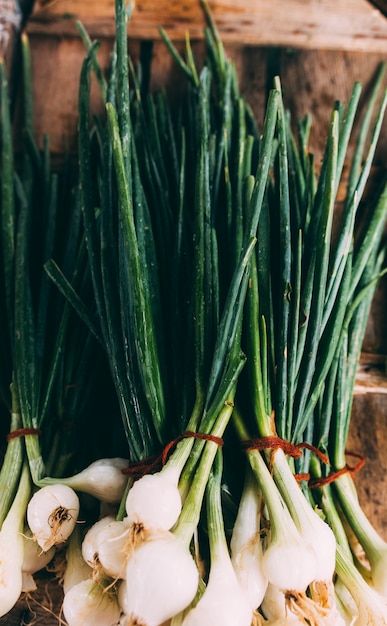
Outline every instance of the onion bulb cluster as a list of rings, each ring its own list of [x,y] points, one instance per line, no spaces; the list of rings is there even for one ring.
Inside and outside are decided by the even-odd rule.
[[[13,550],[13,570],[18,578],[9,578],[16,591],[3,606],[6,613],[22,592],[33,593],[35,588],[33,575],[53,560],[58,545],[66,556],[63,576],[63,615],[68,626],[100,625],[141,626],[194,626],[223,624],[245,626],[261,624],[310,624],[314,626],[387,625],[387,599],[369,585],[353,567],[343,549],[338,547],[329,526],[307,501],[282,455],[278,455],[278,467],[271,473],[261,453],[253,452],[250,456],[244,483],[230,532],[225,528],[222,495],[223,474],[218,462],[213,461],[205,485],[206,500],[197,502],[199,509],[206,511],[208,540],[199,525],[187,544],[184,530],[193,513],[186,514],[189,497],[181,498],[176,473],[165,469],[128,483],[129,489],[123,496],[124,513],[120,515],[118,506],[108,514],[101,514],[91,526],[82,523],[83,494],[63,484],[51,484],[34,491],[26,508],[20,507],[19,566]],[[4,522],[0,542],[5,539],[9,524]],[[23,529],[24,509],[29,526]],[[193,482],[190,488],[196,491],[197,485]]]

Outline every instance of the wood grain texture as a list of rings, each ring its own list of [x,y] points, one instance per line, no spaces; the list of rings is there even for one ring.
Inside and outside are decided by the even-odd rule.
[[[212,0],[209,4],[223,40],[261,46],[276,45],[314,49],[320,48],[387,52],[387,28],[386,21],[382,14],[366,0],[270,0]],[[108,0],[48,0],[37,0],[29,28],[30,32],[75,35],[74,18],[80,19],[93,36],[112,36],[114,31],[114,0]],[[202,38],[204,22],[199,0],[160,0],[152,2],[148,0],[136,0],[129,30],[133,38],[148,39],[158,39],[158,27],[163,26],[174,40],[183,40],[187,29],[193,39]]]
[[[375,527],[385,540],[387,540],[387,457],[386,453],[387,439],[387,406],[385,393],[356,393],[352,415],[350,435],[348,443],[348,449],[365,457],[366,463],[359,473],[355,474],[354,478],[362,507]]]
[[[321,160],[332,108],[336,99],[348,102],[354,82],[359,80],[363,85],[365,94],[378,65],[386,56],[382,53],[367,53],[325,50],[286,50],[279,48],[226,44],[226,50],[237,67],[241,90],[252,107],[259,122],[263,122],[264,106],[273,77],[278,74],[281,78],[285,104],[295,120],[307,113],[312,113],[313,121],[310,146],[317,163]],[[78,38],[43,37],[30,34],[34,85],[36,134],[39,139],[46,133],[50,135],[52,152],[58,154],[62,152],[67,141],[72,150],[76,149],[78,85],[81,65],[85,54],[83,46]],[[172,98],[182,90],[182,75],[161,41],[155,41],[152,50],[151,90],[157,90],[164,86]],[[112,43],[110,39],[101,39],[99,58],[103,69],[108,67]],[[376,164],[384,164],[387,158],[387,132],[383,131],[378,150]],[[135,64],[139,57],[141,46],[147,43],[129,37],[129,50]],[[203,42],[193,42],[194,53],[200,65],[204,55]],[[97,89],[93,84],[92,105],[96,112],[102,111]]]

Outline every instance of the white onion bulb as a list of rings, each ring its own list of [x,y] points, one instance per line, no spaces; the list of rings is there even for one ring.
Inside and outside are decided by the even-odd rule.
[[[19,598],[22,590],[22,584],[23,580],[22,571],[24,546],[23,533],[26,507],[29,499],[31,486],[30,481],[30,475],[28,464],[24,463],[20,476],[18,488],[16,494],[0,529],[0,617],[6,615],[13,607]]]
[[[316,555],[311,545],[302,541],[301,537],[297,538],[294,536],[288,540],[272,542],[263,555],[263,568],[269,582],[276,587],[284,591],[290,590],[300,592],[304,592],[308,586],[315,578],[317,566],[317,560]]]
[[[303,594],[299,594],[288,592],[290,597],[286,598],[286,594],[275,586],[269,584],[261,605],[261,609],[269,624],[295,624],[293,625],[312,623],[321,626],[343,626],[340,615],[334,610],[328,610],[320,607],[310,598]],[[291,599],[291,595],[298,596],[295,605],[297,610],[293,612]]]
[[[120,616],[120,610],[115,593],[111,590],[105,590],[91,579],[87,579],[75,585],[65,594],[63,604],[63,612],[68,626],[112,626],[118,623]]]
[[[273,621],[286,618],[287,614],[285,600],[285,593],[273,585],[269,583],[266,590],[261,606],[263,613],[266,618]]]
[[[121,579],[125,577],[126,573],[126,565],[128,557],[128,539],[130,532],[127,525],[121,521],[112,521],[103,528],[99,534],[98,539],[98,556],[101,567],[105,573],[115,579]]]
[[[22,570],[23,582],[22,584],[23,592],[30,592],[36,590],[37,587],[34,579],[33,574],[45,568],[52,559],[55,553],[55,546],[51,547],[47,552],[44,552],[37,542],[32,537],[28,528],[26,530],[23,536],[24,545]]]
[[[30,593],[37,590],[37,586],[34,578],[32,574],[31,573],[22,571],[22,592],[25,593]]]
[[[24,542],[24,547],[23,564],[22,566],[23,572],[27,572],[31,574],[35,573],[46,567],[54,556],[56,550],[53,545],[48,551],[43,551],[35,539],[33,539],[28,529],[27,528],[23,536]]]
[[[86,533],[82,543],[82,554],[83,558],[87,564],[91,567],[95,566],[98,559],[98,545],[99,541],[98,537],[102,529],[114,520],[114,517],[109,515],[102,518],[96,522],[90,527]]]
[[[48,551],[52,546],[66,541],[73,530],[77,521],[79,513],[79,499],[75,492],[69,487],[65,485],[58,484],[43,487],[34,494],[29,503],[27,509],[27,519],[29,527],[33,534],[36,541],[44,551]]]
[[[6,615],[13,607],[19,598],[22,591],[23,581],[22,573],[23,553],[24,544],[22,534],[22,523],[18,528],[17,521],[11,511],[5,519],[0,532],[0,617]]]
[[[252,622],[253,612],[249,598],[240,585],[230,560],[225,558],[219,558],[211,567],[207,587],[196,606],[188,612],[182,623],[182,626],[218,626],[220,623],[223,626],[250,626]]]
[[[127,484],[128,478],[121,471],[128,466],[128,460],[119,457],[99,459],[92,463],[86,468],[77,474],[69,478],[64,479],[67,485],[78,491],[85,492],[103,502],[114,504],[119,503],[122,498]]]
[[[260,493],[255,484],[251,482],[246,482],[239,505],[230,544],[232,563],[241,587],[249,597],[252,609],[256,609],[260,606],[266,590],[268,582],[262,566],[262,549],[260,535],[260,514],[261,500]]]
[[[283,497],[286,502],[298,530],[302,538],[306,543],[311,545],[316,555],[317,569],[315,573],[315,580],[331,582],[332,580],[335,568],[336,550],[336,540],[333,531],[329,526],[312,507],[305,497],[291,470],[285,454],[282,449],[276,450],[274,461],[274,477],[278,476],[282,477],[277,482]]]
[[[170,530],[176,522],[180,514],[182,505],[181,498],[178,488],[178,475],[174,472],[163,470],[155,474],[149,474],[144,476],[134,483],[129,491],[126,502],[127,521],[134,524],[140,524],[147,529]]]
[[[189,605],[195,596],[198,586],[199,577],[196,565],[190,553],[180,541],[170,532],[165,532],[148,539],[141,544],[133,552],[127,563],[126,572],[126,592],[123,604],[127,612],[125,623],[129,626],[140,624],[148,626],[158,626],[182,611]]]

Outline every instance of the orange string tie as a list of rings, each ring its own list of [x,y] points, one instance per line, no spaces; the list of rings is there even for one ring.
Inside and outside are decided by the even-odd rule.
[[[245,451],[254,450],[282,449],[286,455],[295,458],[300,458],[302,455],[302,450],[307,449],[315,454],[320,460],[326,464],[329,462],[328,457],[316,447],[306,442],[302,442],[298,444],[294,444],[277,436],[266,436],[268,437],[254,438],[242,442],[242,447]],[[300,473],[295,475],[295,478],[298,482],[310,480],[310,473]]]
[[[9,441],[16,438],[23,437],[29,435],[36,435],[40,436],[42,433],[41,429],[35,428],[21,428],[10,432],[7,436],[7,441]]]
[[[295,458],[301,457],[302,453],[300,449],[295,445],[290,442],[283,439],[277,436],[268,436],[266,437],[253,438],[243,441],[241,444],[244,451],[258,450],[279,449],[283,450],[286,455]]]
[[[310,478],[310,474],[308,473],[295,473],[294,476],[297,482],[307,481],[309,483]]]
[[[166,464],[169,455],[172,449],[183,439],[191,437],[197,439],[215,442],[219,447],[223,447],[223,439],[211,434],[201,433],[197,433],[193,431],[185,431],[168,443],[164,448],[161,453],[141,460],[130,463],[128,467],[120,471],[136,480],[149,473],[160,471],[162,467]]]
[[[347,473],[354,474],[359,471],[363,467],[365,463],[365,459],[362,455],[352,452],[346,451],[346,455],[359,459],[358,462],[355,466],[350,466],[347,464],[342,468],[325,477],[314,479],[309,481],[308,486],[311,488],[315,488],[322,487],[331,483],[341,476]]]
[[[255,450],[280,449],[288,456],[295,458],[300,458],[302,455],[302,449],[307,449],[314,453],[322,461],[327,464],[328,460],[327,456],[314,446],[306,442],[302,442],[298,444],[294,444],[277,436],[266,436],[268,437],[253,438],[242,442],[242,447],[244,451]]]
[[[129,476],[135,480],[137,480],[143,476],[147,474],[155,472],[161,469],[161,455],[159,454],[157,455],[153,455],[141,460],[129,463],[128,467],[121,470],[122,473]]]

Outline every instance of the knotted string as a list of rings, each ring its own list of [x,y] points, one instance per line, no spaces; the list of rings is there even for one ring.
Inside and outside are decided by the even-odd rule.
[[[254,438],[243,441],[241,445],[244,451],[255,450],[281,449],[288,456],[299,459],[302,455],[302,449],[308,449],[320,459],[324,464],[328,465],[329,461],[328,457],[313,445],[306,442],[302,442],[298,444],[294,444],[277,436],[268,436],[266,437]],[[358,463],[352,467],[347,464],[341,469],[325,477],[321,477],[316,479],[311,479],[309,473],[295,474],[296,481],[308,481],[308,487],[313,488],[322,487],[333,482],[345,473],[349,473],[353,474],[360,470],[365,465],[365,458],[357,453],[346,451],[346,454],[359,459]]]
[[[365,459],[363,456],[353,452],[346,451],[346,455],[359,459],[358,463],[352,467],[347,464],[342,468],[325,477],[314,479],[309,480],[308,485],[311,489],[312,488],[322,487],[331,483],[344,474],[349,473],[352,475],[358,471],[363,467],[365,463]]]
[[[158,471],[165,465],[172,450],[180,441],[186,438],[193,438],[207,441],[211,441],[215,443],[221,448],[223,445],[223,439],[211,434],[199,433],[192,431],[185,431],[168,443],[164,448],[160,454],[154,455],[141,460],[130,463],[127,468],[121,469],[122,473],[131,476],[135,481],[146,474]]]
[[[255,450],[279,449],[283,450],[286,455],[295,458],[300,458],[302,455],[302,449],[307,449],[311,451],[326,464],[328,464],[328,457],[313,445],[306,442],[302,442],[298,444],[294,444],[277,436],[268,436],[266,437],[254,438],[243,441],[241,445],[244,451]]]
[[[7,441],[17,438],[29,435],[36,435],[40,436],[42,433],[41,429],[35,428],[20,428],[10,432],[7,436]]]

